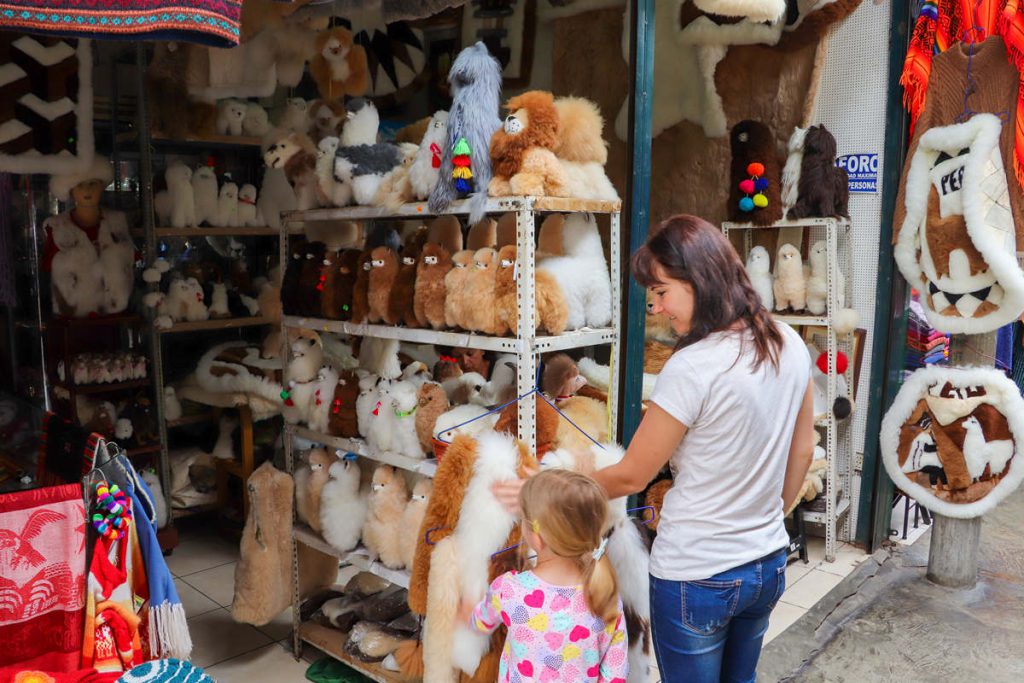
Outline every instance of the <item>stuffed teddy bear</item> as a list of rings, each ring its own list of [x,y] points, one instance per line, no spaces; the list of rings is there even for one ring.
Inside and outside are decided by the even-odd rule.
[[[270,131],[270,126],[268,112],[258,103],[250,102],[246,104],[246,109],[242,124],[242,133],[247,136],[261,138]]]
[[[260,187],[257,203],[257,214],[263,223],[269,227],[277,229],[281,227],[281,213],[297,209],[297,199],[293,188],[289,183],[283,170],[267,168],[264,172],[262,183]]]
[[[503,125],[491,138],[490,151],[494,176],[487,189],[491,196],[522,195],[568,197],[599,200],[618,200],[618,195],[604,171],[604,165],[607,159],[607,147],[601,135],[603,120],[595,104],[582,98],[560,98],[557,105],[552,93],[542,91],[529,91],[510,99],[505,106],[510,112]]]
[[[551,335],[560,335],[565,331],[568,315],[568,311],[564,296],[557,282],[548,271],[539,269],[535,273],[535,320],[537,331],[542,330]],[[514,335],[518,335],[517,262],[517,247],[513,245],[502,246],[498,254],[498,264],[495,287],[495,306],[496,314],[502,322]]]
[[[216,124],[216,130],[218,135],[242,136],[243,132],[243,124],[247,111],[247,104],[237,100],[227,99],[218,103],[218,110]]]
[[[285,105],[279,116],[275,126],[277,128],[292,133],[300,133],[304,134],[308,133],[311,122],[308,115],[308,104],[306,100],[300,97],[290,97],[285,101]]]
[[[848,206],[849,194],[848,173],[835,165],[837,149],[835,137],[822,125],[817,125],[805,130],[802,147],[799,153],[799,174],[796,180],[797,199],[786,215],[790,219],[799,219],[809,217],[824,217],[849,218]]]
[[[354,96],[364,95],[369,86],[369,72],[366,52],[362,46],[354,44],[352,33],[344,27],[337,26],[317,34],[315,45],[315,53],[309,64],[309,71],[316,84],[321,97],[327,100],[340,100],[347,95]]]
[[[359,260],[361,253],[359,249],[344,249],[329,257],[332,266],[327,269],[321,303],[322,314],[324,318],[346,321],[351,319],[352,313],[353,291],[359,269]]]
[[[733,222],[752,222],[758,225],[770,225],[782,219],[781,184],[781,168],[775,153],[774,137],[770,129],[762,122],[745,119],[733,126],[730,135],[731,156],[730,189],[727,214]]]
[[[762,304],[767,311],[774,311],[773,281],[770,264],[770,258],[766,249],[761,246],[754,246],[748,255],[746,266],[747,273],[755,290],[758,294]]]
[[[400,531],[404,509],[408,502],[407,486],[403,475],[390,466],[381,465],[374,469],[366,519],[363,528],[363,542],[372,555],[378,557],[383,564],[392,569],[399,569],[403,567],[403,557]]]
[[[180,162],[174,162],[166,169],[165,174],[171,210],[170,215],[170,223],[172,227],[180,228],[197,226],[193,188],[191,183],[192,173],[188,166]]]
[[[193,191],[193,198],[195,210],[195,220],[197,225],[218,225],[218,185],[215,170],[211,167],[203,165],[193,172],[191,180]]]
[[[348,205],[352,200],[352,187],[350,183],[337,181],[334,176],[334,167],[336,154],[340,143],[339,138],[332,136],[328,136],[321,139],[318,145],[317,159],[315,169],[319,189],[324,205],[340,207]]]
[[[366,323],[369,315],[369,304],[368,297],[370,274],[372,267],[372,249],[366,249],[361,254],[358,261],[355,281],[352,292],[352,313],[351,322],[361,324]]]
[[[217,207],[217,225],[223,227],[239,227],[238,204],[238,185],[232,182],[225,182],[220,189]]]
[[[413,487],[412,493],[403,513],[400,528],[401,536],[402,562],[405,567],[412,568],[421,528],[433,488],[433,481],[427,478],[420,478]]]
[[[450,406],[446,392],[441,385],[436,382],[426,382],[420,388],[418,394],[418,406],[416,414],[416,432],[422,451],[427,454],[432,452],[435,427],[438,417],[449,410]]]
[[[237,197],[238,204],[237,213],[238,225],[248,227],[261,227],[265,225],[263,218],[258,214],[257,207],[257,190],[255,186],[251,184],[243,184],[239,190]]]
[[[467,329],[468,317],[467,313],[474,304],[469,300],[466,288],[473,263],[475,252],[472,248],[456,252],[452,257],[452,267],[445,276],[445,325],[451,329]]]
[[[435,330],[444,329],[446,325],[445,314],[446,288],[446,276],[452,268],[451,254],[440,244],[429,242],[424,245],[417,267],[413,298],[415,316],[420,326],[428,326]]]
[[[268,168],[283,170],[288,181],[294,189],[297,210],[305,210],[320,207],[319,187],[316,171],[317,150],[308,136],[303,133],[291,133],[270,145],[263,157]]]
[[[475,252],[472,267],[467,277],[465,287],[468,300],[472,301],[473,305],[464,310],[469,315],[466,321],[468,329],[492,336],[505,336],[509,329],[499,315],[496,305],[496,278],[499,265],[496,250],[488,246]]]
[[[369,272],[368,289],[368,319],[370,323],[383,323],[389,325],[397,325],[400,321],[401,310],[397,318],[392,318],[388,307],[390,292],[398,276],[400,268],[397,254],[389,247],[376,247],[371,254],[371,268]]]
[[[773,287],[775,299],[775,310],[782,311],[789,309],[798,312],[805,310],[806,300],[806,286],[804,272],[799,250],[791,244],[786,243],[779,247],[776,262],[776,272]]]
[[[355,438],[359,436],[358,423],[356,415],[356,402],[359,395],[359,377],[351,371],[340,371],[338,381],[331,401],[327,433],[333,436],[348,438]]]
[[[285,315],[300,315],[300,281],[307,251],[307,241],[300,237],[293,237],[289,244],[289,258],[285,267],[280,294],[280,298],[282,310]]]
[[[567,217],[562,228],[562,234],[564,255],[551,257],[538,261],[537,268],[550,274],[561,289],[567,306],[568,315],[566,329],[575,330],[587,326],[593,328],[607,327],[611,321],[611,282],[596,220],[593,215],[576,213]]]
[[[317,533],[321,533],[321,517],[320,513],[322,492],[329,479],[329,470],[336,458],[322,448],[314,448],[307,453],[301,465],[297,467],[293,475],[295,487],[295,500],[297,516]]]
[[[360,491],[361,470],[356,460],[338,459],[329,467],[329,479],[322,489],[320,505],[320,525],[324,539],[339,552],[349,552],[358,545],[367,515],[367,499]]]
[[[327,245],[321,242],[307,242],[305,255],[299,279],[298,292],[299,314],[304,316],[317,317],[321,314],[321,290],[319,289],[321,273]]]
[[[309,115],[312,122],[310,133],[314,140],[319,141],[326,137],[335,137],[339,135],[346,117],[346,110],[344,105],[341,101],[320,99],[313,102],[309,109]]]
[[[446,141],[448,112],[441,110],[434,113],[419,146],[409,171],[409,179],[413,196],[420,201],[425,200],[430,194],[437,182],[440,174],[442,148]]]

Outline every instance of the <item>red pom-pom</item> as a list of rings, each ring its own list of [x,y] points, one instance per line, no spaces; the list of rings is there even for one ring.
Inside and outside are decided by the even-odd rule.
[[[747,194],[753,194],[755,190],[755,185],[754,181],[750,179],[746,179],[739,183],[739,188],[742,193]]]
[[[845,374],[848,367],[848,359],[845,353],[838,351],[836,359],[836,369],[839,374]],[[817,368],[826,375],[828,371],[828,363],[827,354],[823,352],[819,356],[816,361]]]
[[[753,162],[747,166],[747,173],[752,176],[761,176],[765,173],[765,168],[763,164],[757,162]]]

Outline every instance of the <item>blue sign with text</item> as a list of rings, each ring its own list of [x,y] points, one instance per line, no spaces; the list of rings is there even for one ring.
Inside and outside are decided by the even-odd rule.
[[[850,193],[876,193],[879,165],[878,154],[849,154],[837,158],[836,165],[847,172],[849,179],[848,185]]]

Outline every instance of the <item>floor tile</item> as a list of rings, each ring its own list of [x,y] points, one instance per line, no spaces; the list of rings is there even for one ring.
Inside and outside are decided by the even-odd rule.
[[[251,626],[234,622],[228,610],[221,608],[189,620],[189,628],[193,643],[192,663],[205,668],[274,643],[271,638]],[[222,679],[216,678],[219,683]]]
[[[824,560],[825,554],[825,541],[823,538],[815,537],[811,537],[807,539],[807,546],[809,562],[810,566],[815,566],[820,562]]]
[[[219,605],[208,597],[188,584],[183,579],[175,579],[174,584],[185,610],[186,618],[189,619],[219,608]]]
[[[238,557],[238,543],[229,541],[213,533],[203,533],[190,530],[182,533],[180,545],[166,559],[167,565],[173,575],[180,577],[236,561]]]
[[[862,562],[869,556],[860,548],[851,544],[844,544],[837,551],[835,562],[822,561],[816,569],[844,577],[848,575]]]
[[[218,683],[281,683],[305,680],[305,673],[309,664],[303,660],[296,661],[291,655],[276,644],[272,644],[228,660],[206,669],[207,673]]]
[[[292,627],[292,608],[290,607],[267,624],[256,627],[262,632],[275,641],[281,641],[287,639],[290,648],[290,638]]]
[[[787,589],[795,584],[801,578],[815,568],[815,565],[809,562],[805,563],[799,559],[788,564],[785,573],[786,583]]]
[[[767,645],[772,640],[801,617],[807,610],[803,608],[780,601],[776,606],[771,615],[768,630],[764,638],[763,645]]]
[[[798,581],[791,588],[787,588],[781,599],[785,603],[808,609],[812,607],[833,588],[842,581],[843,577],[817,569],[814,569]]]
[[[182,580],[223,607],[229,607],[233,601],[235,568],[237,563],[233,562],[184,576]]]

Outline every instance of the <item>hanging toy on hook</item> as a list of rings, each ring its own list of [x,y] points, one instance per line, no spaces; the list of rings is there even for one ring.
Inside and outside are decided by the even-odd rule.
[[[96,482],[95,491],[95,511],[91,519],[97,533],[112,540],[118,540],[126,534],[131,517],[131,512],[125,493],[115,484],[109,484],[105,481]]]

